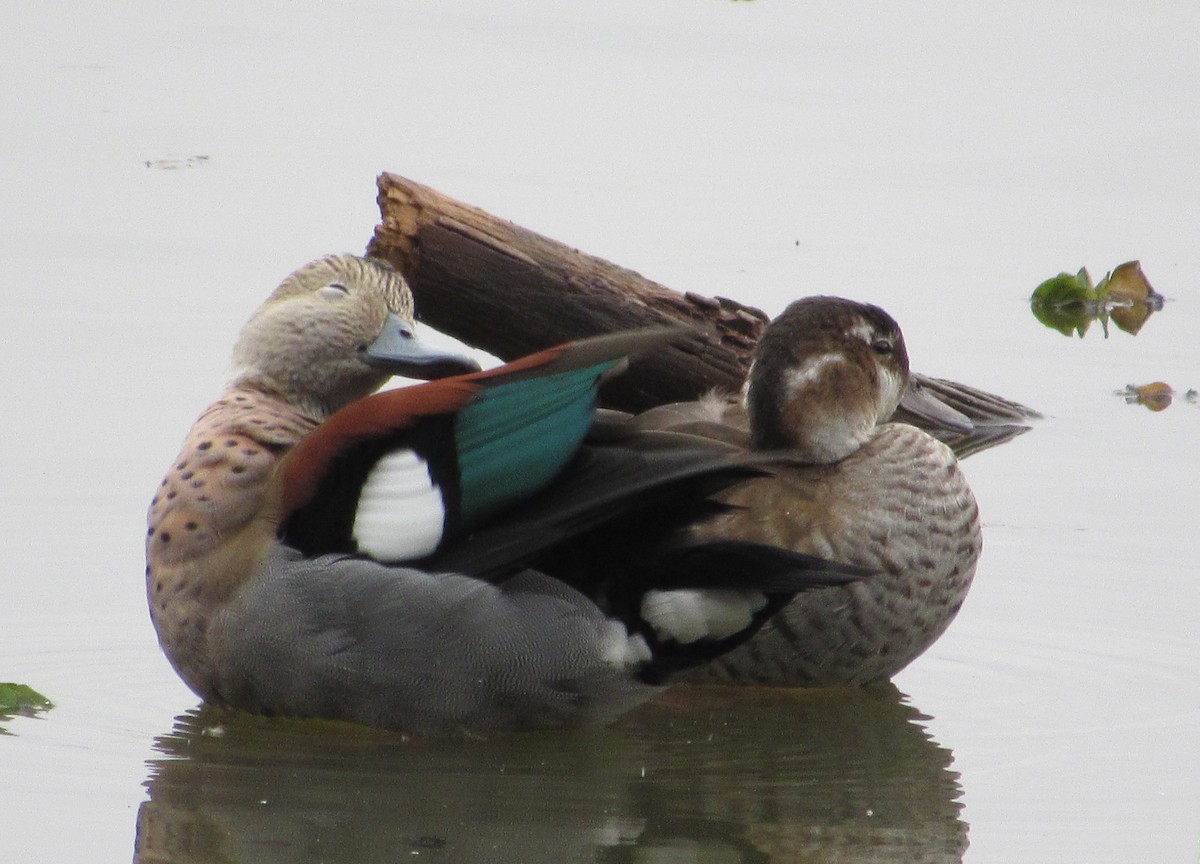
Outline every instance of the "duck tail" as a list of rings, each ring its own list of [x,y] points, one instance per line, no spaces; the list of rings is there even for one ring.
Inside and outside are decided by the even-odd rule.
[[[661,549],[653,565],[653,581],[658,589],[745,590],[792,595],[815,588],[847,584],[876,573],[871,570],[777,547],[745,541],[718,540],[709,542],[668,544]]]

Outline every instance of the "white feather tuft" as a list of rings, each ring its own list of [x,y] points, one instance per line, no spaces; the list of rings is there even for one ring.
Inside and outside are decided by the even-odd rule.
[[[636,666],[651,660],[652,654],[649,647],[641,635],[630,635],[626,627],[620,621],[610,620],[606,629],[601,635],[601,657],[603,661],[614,666],[624,668]]]
[[[754,614],[766,605],[766,598],[761,592],[712,589],[682,589],[669,591],[650,591],[644,596],[641,609],[642,618],[654,628],[659,638],[688,644],[704,638],[721,639],[734,635],[750,625]]]

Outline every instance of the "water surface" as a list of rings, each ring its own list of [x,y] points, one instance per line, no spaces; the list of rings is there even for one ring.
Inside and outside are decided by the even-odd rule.
[[[129,861],[139,837],[144,860],[847,861],[917,859],[978,861],[1195,861],[1200,843],[1200,688],[1195,551],[1198,406],[1180,401],[1158,414],[1113,395],[1128,383],[1199,387],[1195,283],[1200,206],[1200,60],[1193,46],[1200,15],[1190,4],[936,3],[864,14],[775,2],[617,2],[584,9],[547,2],[176,4],[17,2],[0,11],[6,133],[0,179],[6,314],[0,317],[5,396],[0,502],[7,566],[0,611],[0,679],[32,684],[58,703],[48,714],[0,723],[0,834],[11,860]],[[882,304],[903,324],[915,367],[1021,399],[1048,415],[1031,433],[964,463],[984,513],[986,549],[971,597],[946,636],[881,695],[677,692],[606,730],[442,743],[202,712],[158,652],[142,598],[144,507],[192,420],[216,393],[237,326],[286,272],[325,252],[363,249],[376,219],[373,179],[392,169],[680,289],[731,296],[776,313],[793,297],[826,291]],[[1069,339],[1036,324],[1026,299],[1042,279],[1086,264],[1094,275],[1135,257],[1169,303],[1139,333]]]

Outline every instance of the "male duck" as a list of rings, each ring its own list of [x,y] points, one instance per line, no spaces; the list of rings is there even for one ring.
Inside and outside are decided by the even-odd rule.
[[[413,337],[412,298],[398,273],[380,262],[342,255],[316,261],[288,276],[245,326],[238,340],[225,393],[197,421],[150,507],[146,573],[149,607],[162,647],[183,680],[205,700],[261,713],[332,718],[407,730],[544,726],[608,719],[647,697],[674,670],[707,660],[740,643],[805,586],[843,583],[862,571],[749,543],[672,541],[676,526],[712,511],[707,495],[755,474],[750,462],[718,449],[642,448],[633,443],[579,449],[593,416],[598,382],[629,354],[661,346],[670,334],[645,331],[573,343],[482,373],[472,361],[426,348]],[[393,372],[441,380],[368,396]],[[560,549],[577,537],[592,548],[586,568]],[[606,542],[605,531],[621,531],[621,543]],[[540,572],[526,568],[539,555]]]
[[[734,538],[768,544],[860,565],[876,573],[856,583],[800,594],[747,643],[688,676],[694,680],[821,686],[868,683],[888,679],[922,653],[944,632],[965,599],[982,547],[978,506],[950,448],[912,425],[888,421],[909,384],[908,354],[898,324],[879,307],[833,297],[811,297],[793,303],[766,328],[757,349],[740,405],[718,398],[653,409],[631,421],[637,428],[685,432],[755,450],[786,451],[792,463],[716,496],[735,508],[704,521],[692,530],[693,539]],[[953,414],[915,391],[905,403],[953,425]]]

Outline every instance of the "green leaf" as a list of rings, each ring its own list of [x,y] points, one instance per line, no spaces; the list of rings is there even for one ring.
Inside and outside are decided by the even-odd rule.
[[[1085,267],[1076,275],[1062,273],[1041,283],[1034,291],[1030,301],[1035,305],[1060,307],[1069,305],[1090,303],[1096,300],[1097,296]]]
[[[4,682],[0,682],[0,715],[10,715],[19,714],[30,715],[53,707],[53,703],[46,697],[26,685]]]
[[[1068,336],[1077,333],[1081,338],[1095,316],[1097,295],[1087,271],[1085,267],[1075,275],[1064,273],[1043,282],[1035,290],[1031,298],[1031,307],[1034,314],[1041,323]]]
[[[1082,338],[1092,320],[1100,320],[1107,339],[1110,319],[1123,331],[1136,335],[1152,313],[1163,309],[1164,298],[1151,287],[1137,260],[1123,263],[1107,273],[1094,287],[1086,267],[1073,276],[1064,272],[1038,286],[1031,297],[1031,308],[1036,318],[1044,325],[1069,336],[1076,332]]]

